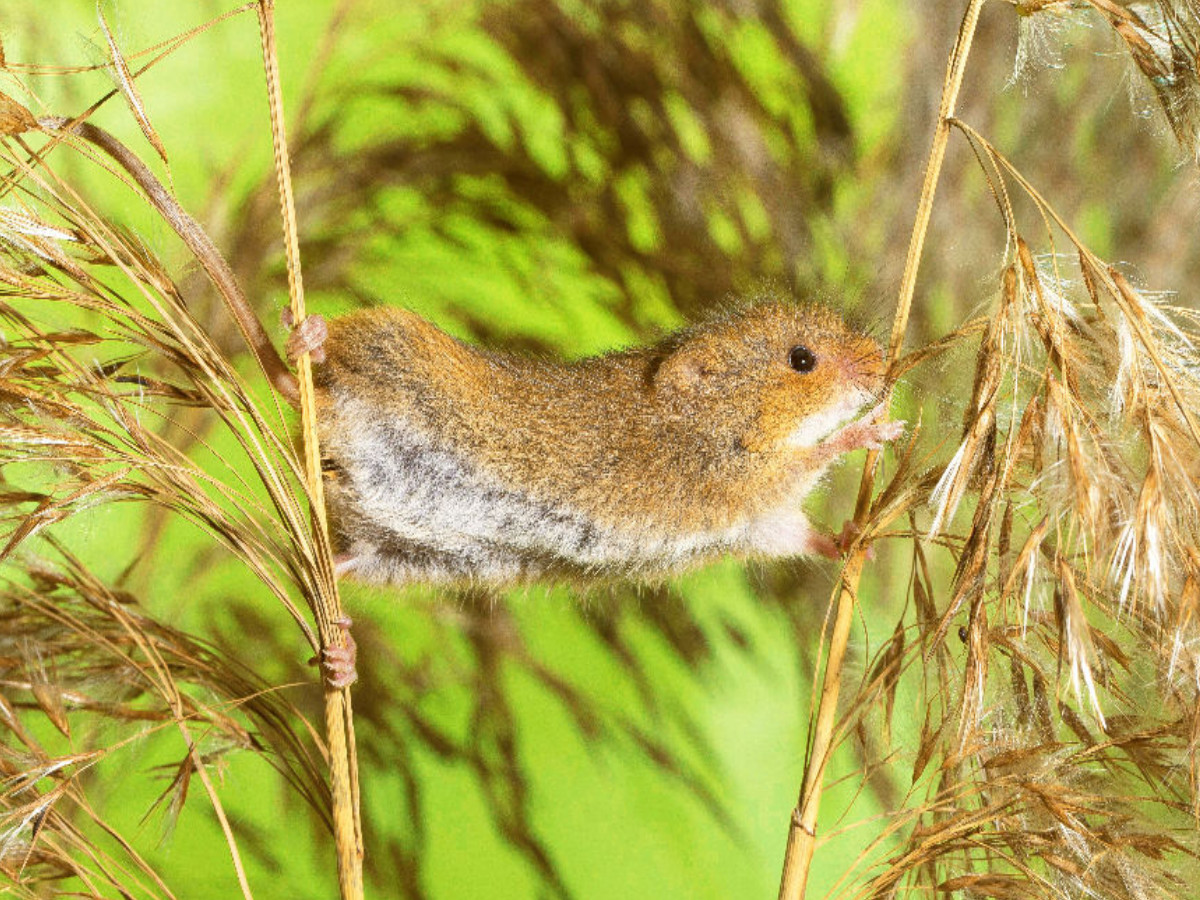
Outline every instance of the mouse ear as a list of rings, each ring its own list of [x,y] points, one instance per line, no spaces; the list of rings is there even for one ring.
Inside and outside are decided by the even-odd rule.
[[[703,352],[703,348],[694,344],[690,344],[673,352],[661,361],[654,375],[654,383],[657,388],[687,393],[698,389],[714,374],[710,354]]]

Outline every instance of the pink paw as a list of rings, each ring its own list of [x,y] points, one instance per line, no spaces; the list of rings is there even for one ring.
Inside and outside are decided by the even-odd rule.
[[[325,360],[324,343],[328,336],[328,326],[323,316],[316,314],[308,316],[293,328],[293,319],[290,307],[285,307],[281,315],[281,321],[285,328],[291,329],[285,348],[286,356],[293,364],[303,354],[308,353],[313,363],[320,363]]]
[[[860,530],[853,521],[848,519],[844,523],[839,535],[814,534],[811,541],[811,547],[814,553],[818,554],[830,559],[838,560],[845,556],[858,536]],[[874,548],[868,547],[866,555],[867,559],[874,559]]]
[[[904,421],[878,421],[887,414],[886,406],[881,403],[862,418],[847,425],[830,438],[831,448],[840,454],[858,449],[881,449],[886,443],[896,439],[904,432]]]
[[[809,539],[809,548],[813,554],[822,556],[829,559],[836,560],[840,559],[842,555],[839,539],[823,533],[814,533]]]
[[[870,449],[881,449],[885,444],[898,438],[904,433],[905,421],[892,420],[881,422],[872,422],[864,426],[863,443],[859,445]]]
[[[332,646],[321,649],[319,666],[326,684],[332,688],[339,689],[350,686],[357,681],[356,660],[357,650],[355,641],[350,631],[352,619],[345,617],[335,623],[343,632],[345,645],[341,647]]]

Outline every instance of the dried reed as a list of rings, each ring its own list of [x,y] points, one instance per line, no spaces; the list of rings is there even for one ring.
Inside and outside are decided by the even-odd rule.
[[[94,128],[55,118],[36,120],[14,100],[4,97],[6,131],[16,147],[5,147],[4,160],[11,168],[3,193],[16,206],[7,212],[0,237],[7,257],[1,278],[12,296],[98,313],[107,334],[75,329],[49,335],[7,303],[0,310],[16,335],[4,347],[7,395],[25,402],[5,405],[3,461],[26,470],[40,462],[67,476],[47,491],[9,495],[9,510],[35,502],[34,512],[16,516],[0,561],[12,556],[33,534],[99,501],[141,498],[194,519],[241,558],[286,607],[316,648],[318,642],[289,595],[288,582],[298,583],[316,615],[324,647],[341,640],[339,607],[324,522],[308,365],[301,364],[301,386],[308,446],[308,480],[317,492],[311,497],[298,489],[298,464],[278,414],[271,421],[188,310],[170,276],[144,248],[97,216],[46,160],[58,141],[78,131],[117,160],[197,255],[224,297],[239,291],[233,273],[200,230],[125,148]],[[343,898],[362,897],[362,847],[351,714],[345,690],[326,690],[327,761],[332,775],[332,818]],[[215,411],[257,477],[253,483],[229,464],[224,479],[214,477],[144,424],[142,418],[168,417],[171,404],[199,404]],[[258,4],[290,265],[294,270],[293,309],[304,314],[284,138],[271,2]],[[165,151],[144,109],[133,76],[101,14],[101,22],[120,91],[149,141],[165,160]],[[191,388],[127,372],[130,348],[147,349],[171,363]],[[204,783],[226,836],[243,895],[251,896],[238,845],[195,747],[188,770]],[[158,665],[175,717],[186,735],[196,713],[180,704],[177,680],[195,682],[200,672]],[[71,356],[72,349],[126,343],[127,355],[92,369]],[[25,816],[9,832],[15,846],[31,846],[41,826]],[[293,724],[276,713],[274,738],[284,745],[304,745]],[[126,283],[115,291],[89,271],[99,263],[118,268]],[[43,129],[55,137],[42,151],[31,151],[22,136]],[[230,303],[242,329],[262,331],[256,320],[243,318]],[[221,684],[227,689],[246,685],[245,679],[231,677]],[[310,532],[303,502],[317,513]],[[308,789],[309,797],[326,801],[330,793]],[[22,566],[33,577],[41,564],[27,561]],[[254,708],[253,696],[229,698]],[[34,695],[53,696],[34,683]]]
[[[1042,897],[1150,898],[1191,896],[1195,882],[1200,814],[1200,666],[1195,618],[1200,537],[1200,445],[1196,315],[1135,287],[1119,268],[1099,259],[1020,170],[980,133],[956,117],[955,105],[983,2],[971,0],[951,56],[889,349],[896,375],[983,328],[960,440],[947,462],[913,466],[913,447],[872,506],[875,456],[867,458],[856,519],[866,534],[843,568],[820,706],[812,725],[805,781],[791,826],[779,898],[803,898],[814,851],[823,771],[837,742],[870,724],[888,734],[891,712],[907,678],[919,681],[925,715],[905,804],[838,883],[846,896],[879,898],[917,891],[1012,900]],[[971,322],[941,345],[901,355],[922,251],[947,140],[954,128],[967,137],[1006,227],[1007,247],[995,307],[985,323]],[[907,594],[915,624],[900,622],[838,719],[838,693],[868,540],[901,513],[909,515],[912,568]],[[1195,149],[1196,41],[1200,24],[1188,5],[1161,4],[1150,22],[1133,9],[1101,0],[1092,5],[1107,17],[1152,85],[1181,144]],[[956,567],[940,609],[927,555],[936,545],[948,551]],[[1012,198],[1014,189],[1030,200],[1048,250],[1035,256]],[[1022,16],[1061,16],[1066,4],[1018,5]],[[966,655],[960,662],[945,645],[955,621]],[[949,533],[962,506],[970,508],[966,533]],[[932,511],[928,526],[916,524],[922,504]],[[873,714],[881,697],[887,712],[883,723]]]

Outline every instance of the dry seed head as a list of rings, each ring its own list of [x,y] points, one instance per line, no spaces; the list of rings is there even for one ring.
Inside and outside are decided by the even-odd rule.
[[[1062,637],[1062,646],[1069,664],[1071,681],[1077,698],[1082,699],[1082,688],[1086,688],[1087,699],[1101,728],[1105,728],[1105,718],[1097,693],[1092,670],[1096,655],[1090,627],[1086,617],[1073,570],[1066,560],[1059,558],[1057,566],[1061,589],[1056,592],[1056,615],[1060,616],[1059,626]]]
[[[4,93],[0,93],[0,135],[18,135],[30,131],[36,130],[38,126],[35,118],[26,107],[11,98]]]
[[[1144,368],[1147,362],[1141,359],[1137,352],[1136,337],[1123,316],[1115,320],[1118,367],[1110,393],[1109,414],[1115,418],[1140,407],[1144,389]]]
[[[1105,506],[1101,480],[1112,475],[1105,470],[1103,454],[1095,451],[1094,435],[1084,427],[1074,399],[1062,383],[1052,376],[1047,376],[1047,439],[1056,445],[1047,452],[1057,455],[1060,464],[1047,467],[1044,484],[1051,483],[1048,476],[1056,473],[1065,480],[1063,487],[1071,499],[1071,510],[1084,535],[1089,536],[1093,545],[1099,532],[1105,524],[1103,514]]]
[[[1045,69],[1064,69],[1063,48],[1072,29],[1090,25],[1088,17],[1082,13],[1068,0],[1017,0],[1014,5],[1018,18],[1018,43],[1007,87],[1019,85],[1024,92]]]
[[[1095,558],[1108,578],[1117,607],[1137,614],[1137,598],[1147,598],[1157,618],[1168,612],[1168,600],[1182,570],[1183,534],[1195,541],[1198,501],[1192,485],[1200,455],[1187,441],[1186,424],[1175,398],[1199,398],[1191,349],[1195,342],[1161,309],[1158,298],[1133,288],[1123,278],[1108,289],[1115,314],[1103,315],[1091,305],[1101,287],[1094,277],[1076,283],[1062,274],[1071,261],[1061,257],[1035,257],[1017,237],[1018,264],[1005,270],[997,309],[977,356],[975,387],[967,409],[964,435],[931,496],[935,510],[933,534],[946,528],[959,500],[971,490],[981,491],[979,506],[988,502],[975,476],[985,435],[999,428],[994,448],[1003,466],[1010,506],[1017,487],[1028,496],[1023,504],[1042,513],[1004,579],[1000,597],[1020,596],[1022,634],[1038,626],[1034,608],[1042,585],[1053,587],[1060,651],[1076,696],[1104,723],[1096,644],[1086,608],[1104,601],[1105,586],[1081,575]],[[979,725],[979,666],[968,661],[968,685],[959,714],[963,738]],[[1163,648],[1194,672],[1189,649],[1195,639],[1184,639]],[[977,509],[975,526],[960,554],[960,564],[980,551]],[[1145,434],[1145,464],[1138,467],[1139,451],[1130,441],[1131,434]],[[1045,544],[1059,547],[1049,571],[1040,565]]]
[[[1178,142],[1198,160],[1200,129],[1200,79],[1196,64],[1197,50],[1200,46],[1200,24],[1194,4],[1178,0],[1165,0],[1159,3],[1141,3],[1123,8],[1115,5],[1108,17],[1117,33],[1126,44],[1137,76],[1129,80],[1135,106],[1139,101],[1134,85],[1146,84],[1156,97]]]
[[[53,226],[41,220],[26,210],[0,207],[0,239],[17,235],[51,240],[76,242],[78,238],[74,233],[59,227]]]
[[[1169,553],[1165,541],[1170,516],[1162,491],[1156,453],[1151,452],[1149,465],[1138,496],[1133,516],[1121,528],[1112,554],[1111,577],[1119,587],[1118,599],[1123,607],[1141,597],[1150,600],[1158,614],[1164,613],[1169,579],[1165,568]]]

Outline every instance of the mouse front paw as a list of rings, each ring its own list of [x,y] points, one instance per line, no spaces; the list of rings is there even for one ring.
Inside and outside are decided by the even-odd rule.
[[[865,423],[857,446],[869,449],[880,449],[887,443],[899,438],[904,432],[906,422],[898,420]]]
[[[845,426],[826,441],[826,445],[831,452],[839,454],[859,449],[880,449],[887,443],[900,437],[904,430],[905,422],[896,420],[886,421],[879,421],[880,417],[886,415],[886,407],[881,403],[866,416]]]
[[[281,316],[282,325],[291,330],[285,346],[285,350],[288,360],[294,365],[301,355],[308,353],[313,363],[322,363],[325,359],[324,344],[328,336],[328,327],[325,318],[318,314],[310,315],[294,327],[292,314],[290,308],[285,307]]]

